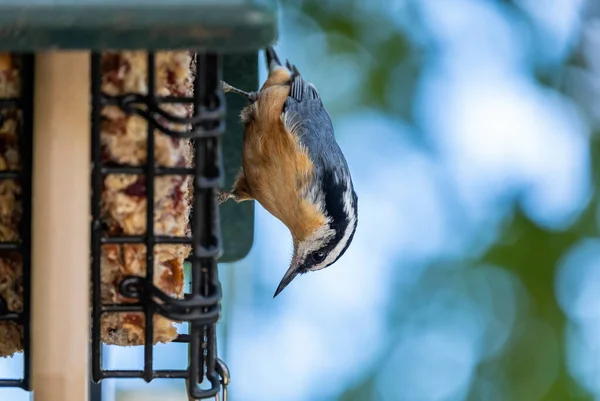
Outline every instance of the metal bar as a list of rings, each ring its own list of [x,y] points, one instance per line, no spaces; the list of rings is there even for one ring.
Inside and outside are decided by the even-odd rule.
[[[218,224],[217,195],[214,183],[220,181],[222,168],[218,165],[220,149],[218,135],[211,138],[200,138],[195,140],[196,172],[194,183],[194,230],[193,235],[195,244],[192,260],[192,294],[200,294],[206,297],[212,292],[217,266],[216,259],[218,254],[206,255],[206,250],[212,248],[220,248],[220,235]],[[216,339],[213,335],[214,325],[201,325],[195,321],[190,323],[190,376],[188,380],[188,391],[194,399],[216,395],[219,390],[218,378],[215,372],[215,355]],[[216,55],[198,54],[194,95],[196,110],[214,110],[220,106],[219,85],[220,57]],[[211,389],[200,390],[197,384],[202,382],[205,375],[211,383]],[[210,121],[205,128],[214,130],[221,123],[218,121]]]
[[[9,242],[4,242],[0,243],[0,251],[12,251],[23,252],[24,248],[25,247],[21,244],[23,243]]]
[[[23,388],[24,387],[24,383],[23,379],[0,379],[0,388],[13,387],[19,387]]]
[[[14,312],[7,312],[0,315],[0,321],[11,321],[16,323],[20,323],[22,321],[20,320],[25,320],[24,317],[24,313]]]
[[[139,175],[143,174],[147,171],[147,167],[123,166],[117,166],[115,167],[103,167],[101,171],[103,175],[110,174],[126,174]],[[171,175],[194,175],[194,168],[174,167],[155,167],[154,172],[154,176]]]
[[[194,100],[193,97],[162,96],[161,96],[155,96],[154,99],[159,103],[184,104],[188,104],[193,103]],[[116,106],[120,105],[129,98],[130,100],[132,97],[132,95],[126,95],[116,96],[104,95],[102,101],[103,105],[112,105]],[[141,98],[137,95],[133,95],[135,100]]]
[[[6,171],[2,171],[0,176],[0,180],[17,179],[21,177],[22,173],[21,171],[16,170],[12,171],[8,170],[4,170]]]
[[[148,283],[153,283],[154,273],[154,206],[155,184],[155,156],[154,152],[155,144],[154,128],[152,124],[148,124],[147,133],[147,151],[146,186],[146,206],[147,210],[146,229],[146,279]],[[148,301],[145,311],[145,332],[144,355],[144,380],[150,382],[153,377],[153,350],[154,326],[153,322],[154,312],[154,306]],[[147,58],[147,76],[148,96],[152,98],[155,94],[155,59],[154,54],[149,52]]]
[[[91,382],[90,385],[90,401],[103,401],[102,390],[102,384],[100,383]]]
[[[4,98],[0,99],[0,108],[21,108],[22,102],[21,98]]]
[[[102,244],[127,244],[144,243],[146,239],[144,236],[116,236],[112,237],[102,237],[100,240]],[[190,237],[161,236],[154,236],[154,244],[192,244],[194,240]]]
[[[144,378],[146,374],[142,371],[136,370],[112,370],[108,371],[103,371],[103,378],[124,378],[128,379],[137,378]],[[152,370],[152,379],[162,378],[173,379],[183,379],[188,377],[188,372],[185,370]]]
[[[101,303],[101,260],[102,244],[101,240],[102,230],[100,202],[103,183],[100,136],[101,132],[100,120],[101,104],[100,92],[101,88],[100,75],[100,54],[94,53],[91,57],[91,81],[92,103],[91,149],[92,171],[92,192],[91,209],[92,213],[91,234],[92,270],[92,333],[92,378],[96,383],[101,379],[102,349],[100,340],[101,320],[101,312],[98,307]]]

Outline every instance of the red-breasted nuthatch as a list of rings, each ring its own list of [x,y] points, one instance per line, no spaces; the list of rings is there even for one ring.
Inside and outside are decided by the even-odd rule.
[[[304,80],[295,66],[282,64],[273,48],[265,49],[267,66],[269,70],[268,78],[259,91],[247,93],[223,82],[223,91],[244,95],[250,102],[242,111],[241,116],[244,128],[242,168],[230,193],[220,193],[220,203],[231,198],[238,202],[255,199],[270,213],[286,225],[293,236],[293,255],[291,263],[275,292],[274,298],[298,275],[328,267],[338,260],[345,252],[352,241],[357,225],[357,213],[358,201],[346,160],[335,139],[331,120],[314,85]]]

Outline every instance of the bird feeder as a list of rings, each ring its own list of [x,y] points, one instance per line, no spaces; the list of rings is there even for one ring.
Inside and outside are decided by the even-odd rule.
[[[217,205],[217,189],[230,186],[241,163],[242,131],[237,119],[242,104],[225,104],[220,79],[242,88],[258,85],[258,50],[272,43],[276,35],[275,0],[0,0],[0,355],[24,352],[23,372],[20,378],[0,378],[0,387],[18,387],[33,392],[35,401],[88,401],[90,376],[95,383],[107,378],[177,378],[186,380],[188,393],[192,400],[218,396],[227,369],[216,353],[216,325],[220,315],[221,290],[216,263],[239,260],[247,254],[252,244],[253,203]],[[107,344],[144,346],[144,367],[140,370],[109,370],[102,366],[102,349]],[[153,349],[156,342],[183,342],[188,344],[189,366],[181,370],[156,370],[153,365]],[[178,334],[172,322],[188,322],[188,334]],[[189,275],[184,275],[184,263],[189,264]]]

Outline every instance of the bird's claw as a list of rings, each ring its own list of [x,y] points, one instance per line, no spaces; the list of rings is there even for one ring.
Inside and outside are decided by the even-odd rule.
[[[221,81],[222,85],[222,89],[224,93],[232,92],[236,92],[237,89],[227,83],[223,81]]]
[[[221,204],[230,199],[234,197],[233,196],[231,193],[222,191],[219,191],[217,195],[217,199],[219,204]]]
[[[238,94],[245,97],[251,102],[257,101],[256,100],[257,96],[257,92],[246,92],[230,85],[224,81],[221,81],[223,93],[233,93]]]

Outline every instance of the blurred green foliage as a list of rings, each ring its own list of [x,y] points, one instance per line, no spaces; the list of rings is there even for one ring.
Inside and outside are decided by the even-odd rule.
[[[357,107],[371,107],[400,116],[408,120],[412,119],[410,101],[413,96],[414,87],[422,67],[420,57],[421,51],[410,42],[405,33],[396,29],[394,20],[381,9],[360,7],[360,2],[355,0],[327,2],[310,0],[297,3],[292,0],[284,0],[284,8],[299,5],[300,11],[313,19],[323,31],[327,32],[328,52],[332,54],[343,54],[360,58],[361,53],[357,52],[357,46],[363,47],[373,61],[363,73],[366,78],[362,84],[353,88]],[[405,67],[402,76],[406,84],[402,93],[390,93],[394,88],[390,85],[400,67]],[[404,97],[405,108],[400,110],[390,101],[391,95]],[[374,29],[386,33],[384,37],[374,41],[367,41]],[[337,36],[343,37],[349,41],[336,40]]]
[[[535,224],[515,204],[512,218],[505,222],[504,229],[493,245],[475,259],[451,262],[464,264],[467,269],[476,269],[482,265],[500,266],[518,277],[525,287],[530,303],[518,316],[508,343],[501,353],[479,364],[469,400],[480,401],[485,399],[478,389],[478,378],[495,381],[502,389],[503,401],[534,401],[594,400],[593,396],[580,387],[570,376],[566,367],[564,338],[567,320],[557,303],[555,292],[555,276],[558,263],[566,252],[583,237],[598,235],[595,216],[599,199],[598,191],[595,187],[590,202],[576,221],[567,229],[551,231]],[[419,43],[408,35],[386,11],[386,7],[365,7],[365,2],[353,0],[326,2],[319,0],[306,0],[298,3],[284,0],[285,6],[299,6],[301,11],[312,18],[324,31],[348,38],[350,42],[329,40],[328,52],[360,57],[353,43],[364,48],[374,61],[364,73],[366,79],[354,88],[358,107],[370,106],[402,118],[411,124],[413,120],[411,104],[416,84],[424,66],[424,61],[430,49],[427,43]],[[339,401],[382,400],[375,380],[389,355],[384,353],[381,359],[363,379],[356,382],[340,396]],[[566,64],[552,69],[545,69],[537,74],[540,84],[552,88]],[[600,145],[597,140],[590,139],[593,182],[600,175]],[[403,91],[392,95],[404,99],[399,110],[397,101],[390,102],[392,86],[388,84],[397,78],[399,67],[402,68]],[[390,327],[403,325],[400,310],[390,312]],[[527,22],[527,17],[510,1],[504,1],[514,12],[514,18]],[[369,32],[375,29],[388,32],[381,40],[369,41]],[[418,18],[408,1],[404,11],[408,18]],[[572,56],[566,63],[581,63],[580,57]],[[445,274],[461,274],[460,269]],[[395,308],[405,308],[399,301]]]

